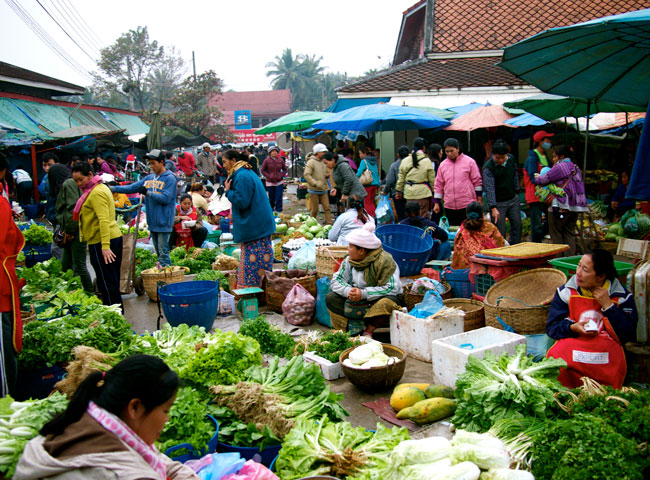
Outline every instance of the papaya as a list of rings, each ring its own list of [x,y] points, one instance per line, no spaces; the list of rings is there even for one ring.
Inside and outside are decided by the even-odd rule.
[[[410,416],[410,411],[412,407],[407,407],[401,410],[396,414],[396,418],[399,419],[408,419]]]
[[[401,383],[403,384],[399,384],[394,388],[394,392],[402,388],[412,387],[415,388],[422,390],[424,392],[429,385],[431,384],[427,383]]]
[[[407,387],[399,389],[395,389],[390,398],[390,404],[393,409],[398,412],[407,407],[409,407],[425,399],[426,397],[423,391],[414,387]]]
[[[426,388],[424,392],[426,397],[429,398],[440,397],[452,399],[454,398],[454,389],[450,387],[443,385],[431,385]]]
[[[429,398],[430,399],[423,400],[408,408],[407,414],[409,419],[419,424],[422,424],[435,422],[451,416],[454,412],[456,408],[456,401],[451,399],[439,397]],[[400,411],[397,418],[399,418],[403,411]]]

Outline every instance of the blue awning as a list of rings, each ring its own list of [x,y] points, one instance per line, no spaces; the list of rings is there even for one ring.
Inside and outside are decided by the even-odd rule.
[[[381,97],[377,98],[348,98],[338,99],[336,102],[323,111],[328,112],[337,113],[346,110],[350,108],[359,106],[375,104],[380,103],[388,103],[392,97]]]

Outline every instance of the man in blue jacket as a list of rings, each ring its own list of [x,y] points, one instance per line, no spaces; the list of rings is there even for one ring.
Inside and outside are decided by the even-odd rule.
[[[115,193],[140,193],[146,195],[145,200],[146,218],[152,241],[161,266],[170,266],[171,262],[169,254],[169,239],[173,229],[175,212],[177,189],[176,177],[165,168],[165,156],[161,150],[154,149],[145,156],[153,173],[136,182],[129,185],[111,187],[111,191]]]

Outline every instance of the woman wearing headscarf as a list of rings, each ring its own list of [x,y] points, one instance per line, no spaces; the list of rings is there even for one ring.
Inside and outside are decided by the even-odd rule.
[[[238,270],[237,287],[259,287],[266,270],[272,271],[273,261],[273,251],[271,241],[271,236],[275,231],[275,223],[273,215],[264,186],[258,175],[253,172],[252,167],[248,162],[248,155],[241,155],[235,150],[227,150],[222,157],[223,166],[228,170],[229,175],[225,182],[225,194],[231,204],[234,243],[241,244],[240,266]]]
[[[498,229],[492,222],[483,219],[483,213],[482,206],[477,202],[472,202],[467,206],[466,213],[467,218],[462,224],[455,237],[451,268],[456,269],[469,268],[469,258],[473,255],[485,249],[497,248],[505,246],[505,241]]]
[[[354,334],[363,331],[364,335],[371,336],[376,329],[387,324],[392,312],[403,305],[402,288],[398,267],[391,255],[383,250],[381,240],[374,234],[375,224],[368,221],[365,225],[347,235],[348,247],[348,255],[332,278],[331,291],[326,297],[326,305],[331,314],[345,319],[347,330]]]

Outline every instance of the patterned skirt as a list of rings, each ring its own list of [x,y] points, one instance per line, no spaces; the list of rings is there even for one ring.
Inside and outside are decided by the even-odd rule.
[[[273,252],[271,239],[270,236],[242,244],[241,252],[241,260],[237,280],[237,288],[254,287],[260,287],[263,279],[265,270],[272,271],[273,265]]]

